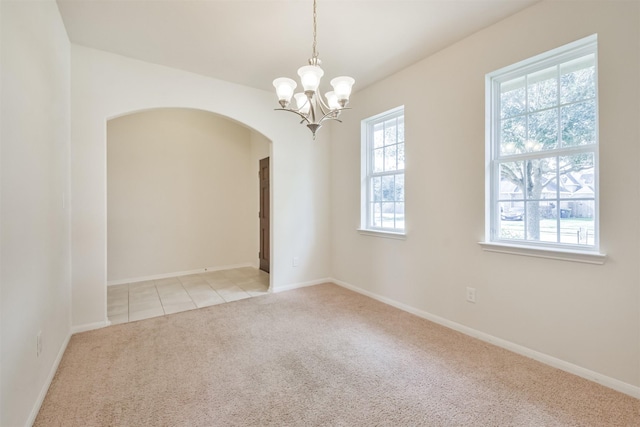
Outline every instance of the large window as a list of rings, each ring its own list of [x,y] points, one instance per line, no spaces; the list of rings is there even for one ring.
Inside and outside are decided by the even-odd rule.
[[[487,75],[487,230],[490,242],[515,244],[568,250],[597,251],[599,242],[598,227],[598,109],[597,86],[597,38],[592,36]]]
[[[361,227],[366,230],[396,233],[404,233],[405,227],[404,171],[405,167],[404,107],[400,107],[362,121],[362,148],[363,160],[362,167],[363,173],[362,222]]]

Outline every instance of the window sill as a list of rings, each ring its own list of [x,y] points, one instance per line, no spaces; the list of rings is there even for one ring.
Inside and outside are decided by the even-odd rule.
[[[600,254],[602,253],[562,249],[540,248],[492,242],[479,242],[483,250],[491,252],[503,253],[517,255],[559,260],[600,265],[605,264],[606,254]]]
[[[404,233],[393,232],[377,230],[363,229],[357,229],[358,233],[366,236],[386,238],[400,240],[406,240],[406,234]]]

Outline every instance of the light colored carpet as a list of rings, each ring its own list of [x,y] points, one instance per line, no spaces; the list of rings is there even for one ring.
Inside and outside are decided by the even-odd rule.
[[[73,335],[35,423],[40,426],[448,426],[640,426],[640,401],[601,386],[461,334],[329,283]]]

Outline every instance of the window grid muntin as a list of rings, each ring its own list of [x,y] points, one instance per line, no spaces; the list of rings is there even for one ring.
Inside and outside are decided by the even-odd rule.
[[[599,127],[597,39],[595,35],[574,43],[574,45],[582,45],[569,51],[570,45],[557,49],[542,60],[536,57],[523,61],[522,65],[499,70],[486,76],[491,83],[487,87],[490,98],[487,109],[490,113],[491,120],[486,123],[491,127],[487,134],[490,139],[488,154],[492,155],[488,162],[490,184],[487,188],[489,192],[487,231],[490,241],[501,243],[521,243],[535,247],[558,248],[583,251],[588,250],[598,251],[599,247]],[[539,199],[544,201],[555,200],[588,201],[593,203],[593,228],[595,236],[591,245],[562,243],[560,238],[561,230],[561,210],[559,201],[556,206],[559,214],[556,219],[557,243],[536,240],[500,238],[501,225],[500,204],[504,202],[500,197],[500,164],[507,162],[525,161],[551,157],[559,158],[577,153],[589,153],[593,155],[594,193],[593,198],[573,198]],[[527,78],[529,74],[552,67],[556,67],[556,72],[558,89],[556,93],[557,104],[546,109],[558,109],[556,122],[558,126],[557,148],[553,149],[505,155],[501,154],[501,121],[519,116],[528,116],[532,113],[529,109],[528,98],[525,99],[524,113],[502,118],[500,84],[524,77],[525,98],[529,95]],[[563,106],[586,102],[595,100],[594,143],[575,146],[562,146],[561,110]],[[561,75],[560,70],[562,66],[574,60],[593,55],[593,72],[594,96],[561,104]],[[527,199],[523,193],[522,203],[526,214],[526,203],[536,199]],[[526,216],[522,221],[526,234]],[[527,131],[530,126],[527,119]],[[556,180],[561,176],[556,173]],[[558,161],[555,168],[559,168]]]
[[[403,190],[401,200],[396,198],[397,188],[395,184],[397,176],[403,176],[403,188],[404,190],[404,168],[398,169],[398,147],[402,146],[404,151],[405,138],[404,121],[404,108],[399,108],[370,119],[366,123],[366,165],[367,169],[366,182],[366,229],[381,231],[403,232],[405,228],[404,223],[404,211],[405,199]],[[390,201],[381,200],[377,202],[373,200],[373,179],[385,176],[394,176],[394,183],[393,188],[394,200]],[[383,227],[384,223],[382,213],[383,204],[393,204],[393,227]],[[395,164],[396,168],[392,170],[386,170],[386,161],[384,154],[387,147],[395,147]],[[383,149],[382,171],[378,172],[374,172],[375,150]],[[395,128],[394,138],[395,142],[387,144],[387,136],[386,131],[388,122],[394,120]],[[383,141],[381,146],[375,146],[375,127],[381,124],[383,125]],[[374,225],[375,208],[376,204],[380,206],[380,225]],[[402,226],[399,226],[397,206],[402,204]],[[402,121],[402,141],[399,140],[399,122]]]

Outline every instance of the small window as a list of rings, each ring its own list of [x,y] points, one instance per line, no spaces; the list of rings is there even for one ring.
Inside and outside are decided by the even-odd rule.
[[[599,244],[598,217],[598,108],[597,85],[597,36],[592,36],[487,75],[487,217],[487,240],[496,243],[506,243],[568,250],[597,251]]]
[[[404,186],[405,154],[404,107],[400,107],[362,121],[362,221],[361,228],[366,230],[395,233],[405,233],[405,198]]]

